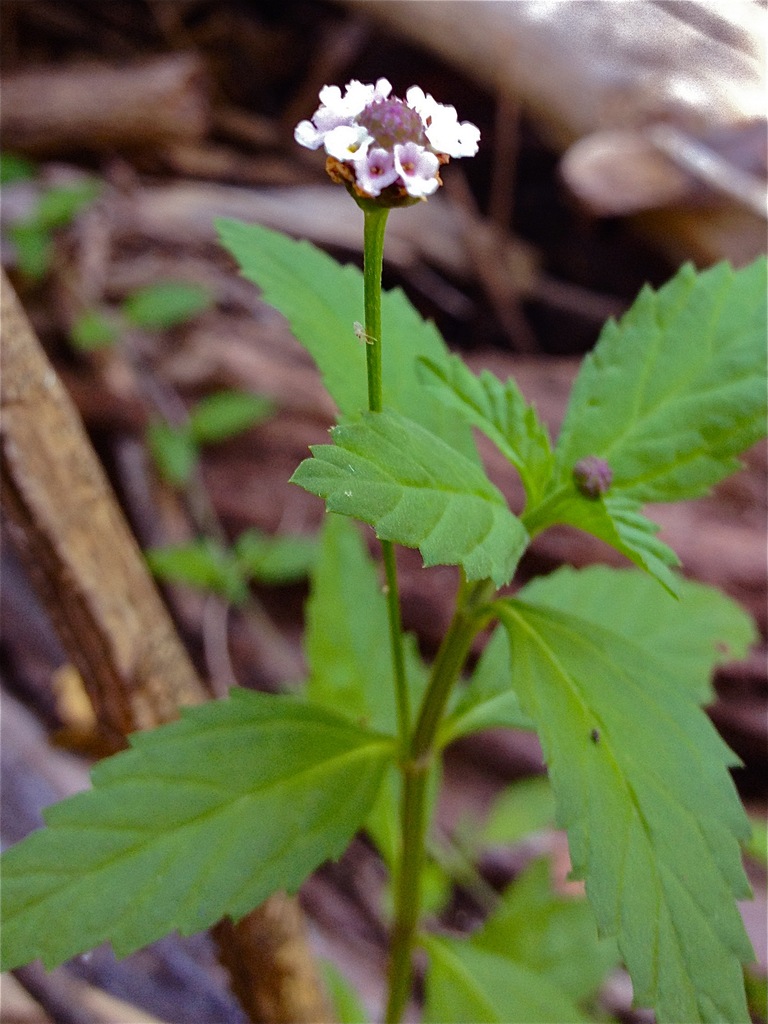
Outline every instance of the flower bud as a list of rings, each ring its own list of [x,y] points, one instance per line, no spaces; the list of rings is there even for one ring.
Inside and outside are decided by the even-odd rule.
[[[573,468],[573,477],[576,487],[584,496],[594,500],[607,493],[611,485],[613,474],[610,466],[606,460],[596,456],[586,456],[578,461]]]

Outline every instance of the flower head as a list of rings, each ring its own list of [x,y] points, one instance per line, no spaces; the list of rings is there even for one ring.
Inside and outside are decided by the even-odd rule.
[[[407,91],[405,101],[391,95],[391,84],[383,78],[371,86],[355,80],[348,83],[343,94],[338,86],[326,86],[319,93],[321,104],[311,119],[300,122],[293,133],[297,143],[311,149],[324,147],[328,157],[326,168],[332,179],[345,182],[354,194],[363,199],[374,199],[386,206],[416,201],[432,194],[442,183],[438,168],[452,157],[473,156],[477,151],[481,132],[470,122],[459,122],[454,107],[440,104],[415,85]]]

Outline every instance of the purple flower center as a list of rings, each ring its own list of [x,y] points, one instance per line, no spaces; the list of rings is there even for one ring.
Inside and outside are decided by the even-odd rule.
[[[418,113],[397,97],[373,102],[362,111],[357,120],[375,140],[378,147],[391,151],[396,144],[404,144],[411,141],[424,146],[425,140],[421,118]]]

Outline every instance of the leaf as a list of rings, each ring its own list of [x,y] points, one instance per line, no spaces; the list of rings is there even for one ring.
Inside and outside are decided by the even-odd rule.
[[[716,589],[683,578],[679,579],[679,601],[673,600],[656,586],[650,578],[631,569],[619,570],[600,564],[578,570],[565,566],[544,577],[537,577],[519,591],[518,597],[527,603],[566,612],[578,608],[578,618],[607,629],[644,649],[644,655],[663,662],[668,674],[676,679],[678,686],[685,686],[697,703],[706,704],[715,699],[710,676],[717,665],[745,658],[750,647],[758,638],[753,619],[742,607]]]
[[[498,587],[510,581],[528,538],[520,521],[509,510],[503,497],[479,467],[414,422],[389,409],[377,414],[365,413],[359,422],[332,429],[334,446],[312,446],[314,458],[301,463],[291,481],[326,499],[327,510],[351,516],[375,526],[378,538],[420,549],[425,565],[460,564],[469,580],[492,578]]]
[[[190,321],[212,306],[213,299],[208,290],[201,286],[181,281],[166,281],[150,285],[136,291],[127,297],[123,304],[123,311],[128,320],[135,326],[149,330],[162,330]]]
[[[556,449],[557,475],[561,482],[567,480],[575,463],[585,455],[606,458],[614,472],[612,492],[642,503],[680,500],[699,496],[739,467],[735,457],[764,435],[766,424],[766,263],[764,257],[736,272],[725,262],[698,274],[689,264],[656,293],[646,286],[620,322],[608,321],[593,352],[584,361],[573,391]]]
[[[273,536],[267,536],[255,529],[242,532],[234,546],[234,554],[243,574],[263,584],[287,584],[303,579],[308,575],[316,559],[318,544],[313,536],[280,534]]]
[[[551,495],[528,515],[522,517],[526,528],[532,536],[557,523],[573,525],[603,540],[653,576],[674,596],[678,593],[679,579],[668,567],[681,564],[674,551],[655,537],[659,527],[639,512],[640,504],[634,500],[612,494],[590,498],[578,492],[570,481]]]
[[[89,178],[76,183],[47,189],[36,203],[32,216],[32,221],[37,228],[50,229],[63,226],[71,222],[83,208],[96,199],[102,190],[102,183],[97,178]]]
[[[20,223],[9,226],[7,233],[15,249],[15,261],[20,271],[33,281],[39,281],[45,276],[51,264],[53,253],[53,242],[49,231],[33,223]]]
[[[113,345],[119,338],[120,334],[117,324],[98,309],[90,309],[80,315],[71,328],[70,336],[73,344],[78,350],[88,352]]]
[[[500,727],[519,729],[533,729],[534,725],[530,718],[524,713],[512,685],[509,657],[509,642],[504,629],[496,629],[491,639],[486,646],[474,672],[457,703],[440,728],[438,742],[441,748],[459,737],[483,730]]]
[[[546,427],[539,421],[534,406],[528,406],[515,381],[511,377],[504,385],[487,369],[477,378],[459,356],[453,355],[442,366],[422,357],[423,375],[440,399],[485,433],[521,474],[530,506],[535,506],[539,502],[550,479],[554,460]]]
[[[483,844],[496,844],[515,845],[531,834],[554,826],[555,814],[554,798],[548,779],[544,776],[533,776],[518,781],[508,787],[495,799],[479,840]]]
[[[273,404],[263,397],[240,391],[230,390],[211,394],[197,403],[190,411],[190,428],[193,439],[200,444],[214,443],[238,434],[271,416],[274,410]]]
[[[632,978],[636,1002],[653,1006],[660,1022],[747,1021],[740,962],[753,956],[734,898],[747,898],[750,890],[742,869],[738,841],[749,836],[749,826],[726,767],[739,762],[692,700],[691,685],[676,678],[650,648],[576,615],[518,600],[505,600],[494,605],[510,637],[512,675],[523,708],[536,721],[557,803],[559,826],[567,828],[574,877],[584,877],[601,936],[615,935]]]
[[[585,899],[558,896],[552,889],[549,858],[543,857],[533,861],[505,892],[501,901],[480,931],[471,937],[473,946],[499,955],[542,974],[576,1002],[585,999],[598,989],[608,971],[617,964],[618,952],[615,942],[598,940],[594,915]]]
[[[354,334],[354,323],[364,320],[363,275],[354,265],[343,266],[306,241],[297,241],[262,226],[221,219],[215,222],[222,244],[236,257],[243,275],[262,289],[264,300],[279,310],[288,320],[292,331],[316,361],[325,385],[343,418],[353,418],[368,405],[365,345]],[[416,373],[416,359],[422,355],[440,365],[447,359],[447,349],[434,325],[422,319],[399,289],[382,293],[382,383],[384,404],[416,420],[474,461],[479,461],[469,428],[422,387]]]
[[[40,958],[48,969],[109,939],[119,958],[176,929],[184,936],[205,929],[226,914],[236,920],[277,890],[295,891],[310,871],[327,858],[339,856],[368,812],[393,751],[390,740],[352,728],[346,721],[293,699],[234,689],[229,699],[182,710],[182,721],[131,737],[131,749],[103,761],[92,770],[93,789],[46,809],[47,825],[3,854],[3,970]]]
[[[567,996],[543,974],[502,956],[479,948],[467,941],[453,940],[430,935],[421,939],[428,953],[430,965],[426,978],[425,1024],[566,1024],[574,1024],[589,1020]]]
[[[359,995],[350,982],[346,979],[332,962],[328,960],[320,960],[320,967],[327,990],[330,996],[334,1012],[334,1020],[338,1020],[340,1024],[366,1024],[370,1020],[370,1016],[365,1008]]]
[[[189,483],[198,461],[199,452],[187,426],[175,427],[163,421],[158,420],[150,423],[147,429],[147,441],[150,452],[160,474],[165,481],[177,487],[182,487]]]
[[[23,156],[13,153],[4,152],[0,154],[0,185],[11,185],[16,183],[34,180],[37,168],[34,162]]]
[[[369,556],[359,529],[342,516],[328,515],[324,522],[318,556],[312,575],[312,587],[307,609],[305,648],[310,674],[305,692],[308,699],[338,712],[357,724],[397,736],[397,717],[387,609],[378,570]],[[416,706],[426,685],[426,673],[414,643],[410,640],[405,647],[406,669],[412,704]]]
[[[248,596],[248,589],[239,565],[231,552],[210,538],[203,538],[184,544],[151,548],[146,554],[147,561],[154,575],[165,582],[183,584],[221,595],[233,604],[239,605],[244,603]]]

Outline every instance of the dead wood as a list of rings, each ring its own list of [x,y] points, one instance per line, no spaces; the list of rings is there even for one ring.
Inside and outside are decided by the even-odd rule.
[[[9,521],[9,532],[73,662],[83,678],[107,744],[115,750],[125,746],[125,736],[134,730],[153,727],[176,717],[179,705],[201,702],[207,697],[155,588],[72,403],[37,340],[10,284],[3,278],[2,297],[3,346],[0,398],[3,420],[2,451],[2,505]],[[329,1019],[296,904],[279,897],[270,914],[257,916],[227,933],[227,963],[233,966],[240,986],[249,978],[254,992],[264,993],[268,1007],[253,1020],[290,1020],[292,1011],[275,1018],[275,1007],[283,1008],[301,968],[301,1000],[308,1008],[301,1021]],[[258,967],[249,960],[254,933],[260,933],[265,955]],[[269,953],[273,957],[269,983],[259,982],[253,974]],[[259,996],[254,995],[249,1005],[256,1008]],[[248,944],[240,940],[242,933],[250,936]]]
[[[94,62],[57,68],[44,67],[5,76],[2,81],[2,109],[0,113],[4,148],[36,156],[46,156],[83,149],[94,151],[121,149],[142,150],[173,143],[193,143],[201,141],[208,129],[208,106],[200,62],[193,54],[166,56],[129,65],[117,66]]]

